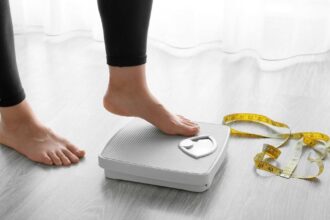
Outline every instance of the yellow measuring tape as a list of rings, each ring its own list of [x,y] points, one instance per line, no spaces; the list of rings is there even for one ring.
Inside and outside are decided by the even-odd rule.
[[[277,132],[268,135],[258,134],[237,130],[231,127],[231,136],[250,138],[270,138],[283,140],[279,145],[275,146],[268,144],[264,144],[262,151],[254,156],[255,169],[260,169],[285,178],[313,179],[321,175],[324,169],[323,160],[326,158],[327,154],[330,150],[330,139],[328,135],[318,132],[300,132],[292,133],[288,125],[273,120],[263,115],[248,113],[238,113],[234,114],[230,114],[223,117],[223,124],[229,126],[235,123],[244,122],[256,123],[264,126],[281,128],[283,129],[287,129],[287,133],[281,133]],[[313,159],[310,154],[308,157],[308,161],[317,165],[319,169],[315,175],[305,176],[300,176],[293,174],[296,168],[302,155],[303,147],[308,147],[316,153],[317,157]],[[281,153],[280,148],[287,144],[290,139],[298,140],[295,146],[293,155],[286,166],[282,169],[268,162],[271,160],[276,160]]]

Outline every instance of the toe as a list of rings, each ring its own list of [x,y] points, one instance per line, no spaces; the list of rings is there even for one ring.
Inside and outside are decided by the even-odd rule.
[[[186,136],[191,136],[196,135],[199,131],[199,126],[196,124],[185,118],[181,116],[181,117],[179,116],[181,120],[180,121],[180,127],[179,125],[180,134]]]
[[[180,129],[180,134],[186,136],[193,136],[197,134],[199,130],[199,128],[183,122],[182,125],[181,124],[179,131]]]
[[[186,120],[182,119],[181,122],[191,127],[198,127],[198,125],[188,120]]]
[[[71,162],[67,156],[61,151],[60,150],[56,152],[56,154],[61,160],[63,165],[67,166],[71,164]]]
[[[62,163],[60,159],[56,154],[55,152],[49,152],[48,154],[49,156],[52,160],[54,164],[58,166],[62,165]]]
[[[187,124],[195,127],[199,127],[198,124],[184,117],[185,116],[178,115],[181,120]]]
[[[77,156],[71,152],[71,151],[67,149],[63,149],[62,151],[69,159],[72,163],[78,163],[79,161],[79,160],[78,156]]]
[[[199,128],[195,126],[190,124],[189,122],[183,121],[183,119],[179,118],[174,118],[174,120],[169,120],[169,122],[168,126],[164,129],[162,129],[166,134],[175,135],[190,136],[194,136],[199,130]]]
[[[183,122],[183,124],[185,124],[187,126],[191,129],[195,131],[197,130],[198,132],[199,130],[200,129],[198,125],[187,122]]]
[[[42,155],[40,161],[42,163],[48,165],[52,165],[53,163],[51,158],[45,153],[43,154]]]
[[[84,157],[85,155],[85,151],[79,149],[75,146],[72,144],[67,144],[67,149],[69,150],[74,154],[80,158]]]
[[[69,141],[67,139],[60,137],[57,138],[61,141],[59,142],[63,143],[66,147],[67,149],[80,158],[81,158],[85,156],[85,151],[81,150]]]

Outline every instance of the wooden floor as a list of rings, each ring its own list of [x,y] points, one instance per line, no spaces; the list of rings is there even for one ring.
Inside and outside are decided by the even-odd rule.
[[[193,193],[172,189],[127,182],[106,179],[102,170],[98,165],[97,157],[110,137],[128,120],[111,114],[103,110],[101,102],[107,83],[107,70],[103,45],[86,37],[59,39],[32,33],[15,37],[19,67],[28,98],[41,119],[53,129],[87,151],[87,157],[80,164],[66,168],[47,167],[30,161],[4,146],[0,146],[0,219],[34,220],[53,219],[126,219],[144,220],[165,219],[175,220],[196,219],[289,219],[330,219],[330,167],[327,161],[325,165],[325,171],[318,181],[311,182],[293,179],[288,180],[278,177],[268,177],[257,175],[253,168],[253,157],[261,148],[260,142],[249,140],[231,139],[227,157],[210,190],[204,193]],[[177,58],[156,49],[149,49],[149,57],[148,76],[152,90],[172,110],[198,121],[221,123],[223,115],[234,112],[255,112],[265,114],[277,120],[288,123],[294,131],[309,130],[317,130],[330,134],[330,64],[327,54],[320,60],[290,65],[276,70],[277,63],[269,62],[271,69],[262,70],[254,58],[241,58],[218,51],[209,51],[187,58]]]

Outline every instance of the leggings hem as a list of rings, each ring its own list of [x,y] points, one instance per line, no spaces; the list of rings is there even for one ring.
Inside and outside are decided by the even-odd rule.
[[[7,98],[0,98],[0,107],[9,107],[14,106],[19,104],[24,100],[26,96],[24,91],[22,91],[24,90],[20,91],[14,95],[6,97]]]
[[[107,64],[111,66],[117,66],[121,67],[136,66],[141,65],[146,63],[147,60],[147,56],[139,57],[113,57],[109,56],[108,58],[107,56]]]

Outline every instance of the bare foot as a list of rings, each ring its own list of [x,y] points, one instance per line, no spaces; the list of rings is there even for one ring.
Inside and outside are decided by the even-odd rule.
[[[84,157],[85,152],[79,149],[44,126],[36,119],[26,101],[24,101],[17,106],[6,108],[0,108],[1,115],[0,128],[0,143],[13,149],[30,159],[30,160],[48,165],[55,165],[59,166],[62,165],[67,166],[71,164],[79,162],[80,158]]]
[[[103,101],[105,109],[115,114],[125,116],[133,116],[142,118],[154,125],[166,134],[175,135],[193,136],[198,133],[199,127],[197,124],[182,116],[172,114],[151,94],[146,84],[145,71],[145,65],[130,67],[110,67],[110,75],[109,86]]]

